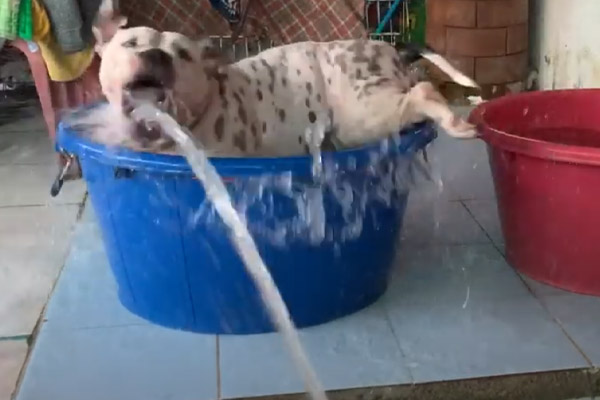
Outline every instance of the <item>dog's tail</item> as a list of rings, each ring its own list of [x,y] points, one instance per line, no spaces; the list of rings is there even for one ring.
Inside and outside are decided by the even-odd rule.
[[[398,50],[403,61],[408,64],[411,64],[421,59],[425,59],[436,66],[456,83],[464,87],[479,88],[479,85],[472,79],[450,64],[448,60],[427,46],[420,46],[412,44],[400,44],[395,46]]]

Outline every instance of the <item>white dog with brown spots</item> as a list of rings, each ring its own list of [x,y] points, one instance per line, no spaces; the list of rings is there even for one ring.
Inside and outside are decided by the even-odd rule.
[[[283,156],[305,154],[308,149],[306,129],[319,125],[327,127],[325,144],[346,147],[356,146],[389,136],[410,124],[429,119],[434,121],[451,136],[458,138],[473,138],[476,134],[474,127],[452,113],[444,99],[431,83],[424,81],[418,82],[410,72],[413,63],[422,57],[436,65],[456,82],[464,86],[477,87],[474,82],[450,65],[443,57],[427,50],[397,49],[383,42],[357,39],[325,43],[305,42],[286,45],[270,49],[235,63],[226,63],[207,41],[194,41],[178,33],[157,31],[147,27],[124,28],[126,19],[105,8],[100,11],[94,30],[97,41],[97,50],[101,57],[100,84],[109,104],[88,114],[78,123],[95,125],[91,132],[94,139],[108,145],[128,146],[138,150],[169,151],[174,144],[154,126],[134,122],[129,115],[133,107],[132,99],[150,101],[165,109],[182,125],[187,127],[211,156]]]

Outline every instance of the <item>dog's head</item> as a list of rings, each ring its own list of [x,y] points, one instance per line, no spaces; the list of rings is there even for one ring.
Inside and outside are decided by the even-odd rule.
[[[149,101],[164,109],[168,103],[168,112],[182,124],[188,124],[195,110],[201,109],[210,93],[210,76],[218,72],[219,67],[224,63],[219,52],[214,49],[207,40],[195,41],[181,34],[173,32],[161,32],[148,27],[138,27],[126,28],[126,18],[116,14],[110,9],[101,8],[93,28],[96,41],[96,50],[101,58],[99,78],[102,91],[111,105],[121,109],[126,117],[131,112],[136,101]]]

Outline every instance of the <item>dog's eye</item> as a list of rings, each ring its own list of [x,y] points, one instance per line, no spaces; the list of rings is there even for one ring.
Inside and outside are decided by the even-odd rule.
[[[122,44],[123,47],[128,48],[133,48],[137,46],[137,39],[135,38],[131,38]]]
[[[189,62],[193,61],[191,56],[188,50],[178,47],[176,47],[176,53],[178,57],[184,60]]]

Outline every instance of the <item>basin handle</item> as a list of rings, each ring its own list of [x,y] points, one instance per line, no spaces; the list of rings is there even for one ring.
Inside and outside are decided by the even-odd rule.
[[[50,193],[52,197],[56,197],[59,193],[62,188],[64,182],[64,178],[66,174],[74,160],[75,156],[64,151],[61,151],[61,153],[64,157],[66,161],[59,171],[51,187]]]

